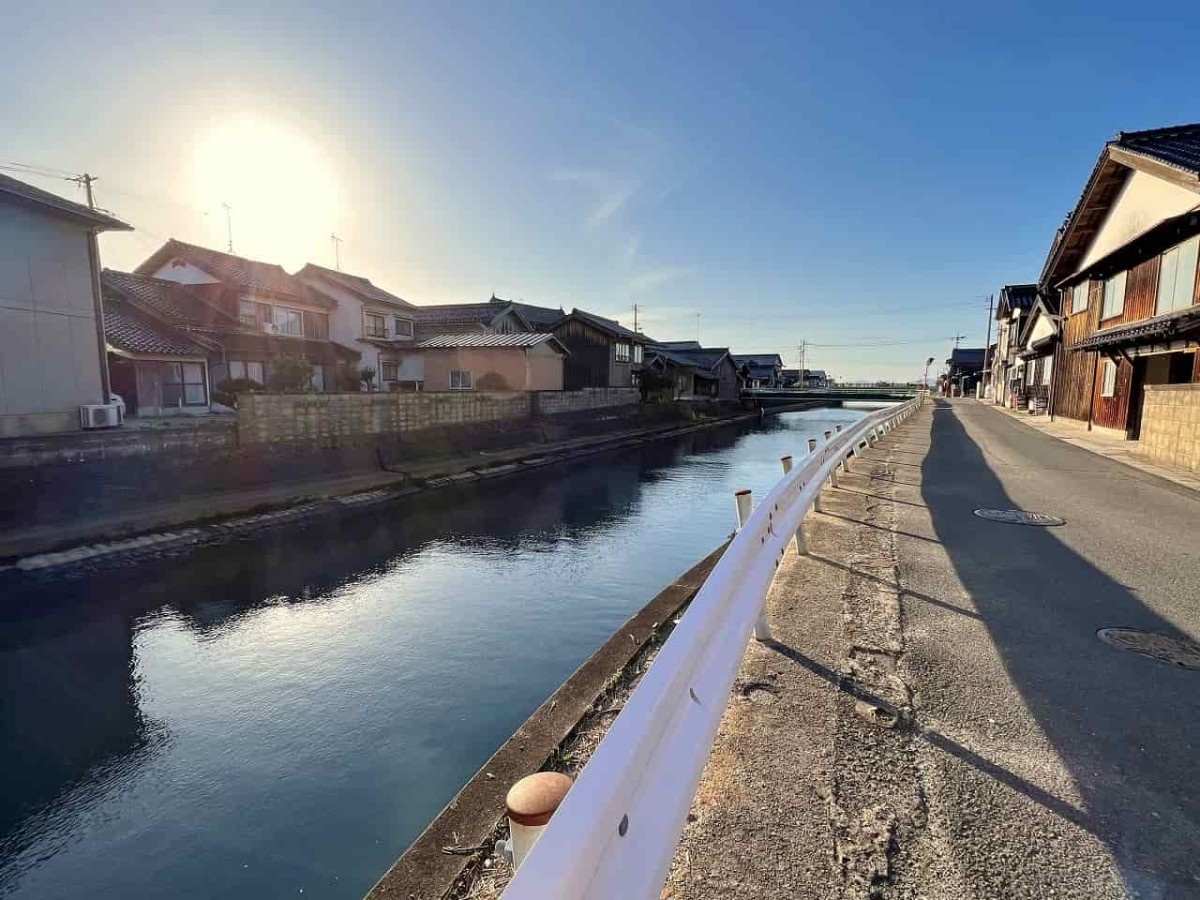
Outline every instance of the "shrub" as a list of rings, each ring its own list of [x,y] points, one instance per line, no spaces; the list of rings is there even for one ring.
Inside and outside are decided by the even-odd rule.
[[[475,389],[483,391],[505,391],[510,389],[508,384],[504,377],[498,373],[494,372],[488,372],[475,381]]]
[[[311,363],[304,359],[285,357],[271,363],[267,386],[274,392],[296,392],[310,390],[314,369]]]
[[[365,366],[359,370],[359,376],[362,383],[366,384],[369,390],[373,390],[373,382],[376,375],[376,371],[373,367]]]
[[[252,379],[244,378],[231,379],[227,378],[219,382],[213,390],[212,399],[216,402],[231,408],[237,409],[237,394],[248,393],[264,390],[264,385]]]

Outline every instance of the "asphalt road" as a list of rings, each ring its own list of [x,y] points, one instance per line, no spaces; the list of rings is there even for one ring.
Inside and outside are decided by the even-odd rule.
[[[1087,900],[1200,898],[1200,673],[1113,647],[1097,638],[1099,628],[1136,628],[1183,640],[1200,638],[1200,495],[1055,439],[973,400],[933,402],[858,460],[807,523],[809,555],[784,557],[766,606],[775,641],[750,644],[662,896],[674,900],[965,900]],[[976,508],[1043,512],[1066,520],[1060,528],[1005,524],[976,517]]]
[[[1115,648],[1097,639],[1098,629],[1123,626],[1191,640],[1200,639],[1200,495],[1056,440],[973,400],[939,401],[876,456],[890,460],[904,627],[901,672],[913,692],[917,756],[933,831],[964,896],[1200,898],[1200,673]],[[978,508],[1033,510],[1066,519],[1062,527],[1034,527],[985,521],[972,513]]]

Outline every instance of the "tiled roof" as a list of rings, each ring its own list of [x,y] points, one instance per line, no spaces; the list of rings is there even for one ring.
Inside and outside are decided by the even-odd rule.
[[[416,309],[415,320],[422,324],[488,324],[512,307],[510,303],[496,304],[488,302],[479,303],[445,304],[420,307]]]
[[[673,356],[685,360],[688,364],[698,368],[710,371],[716,368],[725,356],[729,355],[728,348],[703,348],[699,349],[672,350],[666,351]]]
[[[579,319],[615,337],[629,341],[646,342],[646,337],[623,326],[619,322],[574,307],[570,315]]]
[[[562,308],[550,308],[515,301],[511,304],[529,324],[539,328],[550,328],[567,315]],[[498,303],[507,302],[494,297],[491,302]]]
[[[772,367],[776,365],[782,366],[782,358],[777,354],[733,354],[734,361],[740,365],[745,364],[752,366],[761,366]]]
[[[102,230],[113,230],[132,231],[132,227],[112,216],[71,201],[8,176],[0,173],[0,193],[17,198],[21,201],[50,209],[60,214],[97,226]]]
[[[1001,290],[999,303],[997,305],[997,317],[1001,316],[1001,311],[1005,309],[1009,310],[1018,309],[1026,310],[1031,309],[1038,299],[1038,289],[1036,284],[1005,285]]]
[[[955,348],[947,362],[952,365],[963,365],[967,366],[976,365],[982,365],[984,361],[985,348]]]
[[[127,301],[161,319],[181,327],[218,331],[243,330],[238,320],[200,298],[188,287],[174,282],[106,269],[101,274],[102,289],[105,296],[113,296]]]
[[[1121,132],[1110,145],[1145,156],[1182,171],[1200,175],[1200,124],[1182,125],[1135,132]]]
[[[103,314],[106,343],[112,348],[132,354],[178,356],[200,358],[207,357],[207,351],[198,344],[164,326],[157,326],[146,317],[139,315],[135,309],[112,298],[106,297],[103,304]]]
[[[173,259],[180,259],[206,272],[222,282],[244,288],[257,289],[304,300],[328,307],[335,305],[332,300],[313,291],[295,276],[290,275],[279,265],[257,261],[172,239],[134,270],[139,274],[152,275]]]
[[[702,348],[698,341],[671,341],[661,342],[655,342],[655,347],[661,347],[670,350],[692,349],[697,350]]]
[[[551,333],[539,332],[498,333],[492,332],[466,332],[462,333],[440,335],[423,340],[416,346],[420,349],[458,348],[466,347],[479,348],[500,348],[504,347],[527,348],[551,341],[560,351],[563,347]]]
[[[1190,331],[1200,324],[1200,309],[1190,307],[1182,310],[1177,310],[1133,323],[1117,325],[1094,333],[1081,341],[1068,347],[1073,350],[1100,349],[1127,344],[1135,344],[1141,341],[1158,341],[1184,331]]]
[[[298,279],[308,274],[331,281],[361,298],[410,309],[414,308],[413,304],[374,285],[369,279],[309,263],[295,275]]]

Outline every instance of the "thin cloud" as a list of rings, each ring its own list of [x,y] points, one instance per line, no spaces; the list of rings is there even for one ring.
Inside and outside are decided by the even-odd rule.
[[[594,204],[584,219],[589,227],[600,227],[614,221],[633,198],[640,188],[638,181],[620,176],[615,173],[598,169],[559,169],[552,173],[552,179],[559,182],[583,185],[592,196]]]
[[[634,291],[649,291],[691,276],[696,272],[695,268],[686,266],[665,266],[643,271],[634,275],[629,279],[628,288]]]

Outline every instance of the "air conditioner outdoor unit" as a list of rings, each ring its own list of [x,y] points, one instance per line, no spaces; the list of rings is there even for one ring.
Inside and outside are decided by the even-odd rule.
[[[262,325],[262,331],[268,334],[275,335],[278,333],[278,328],[276,324],[269,322],[264,322]]]
[[[86,404],[80,406],[80,424],[83,429],[90,429],[115,427],[121,424],[120,410],[117,404]]]

